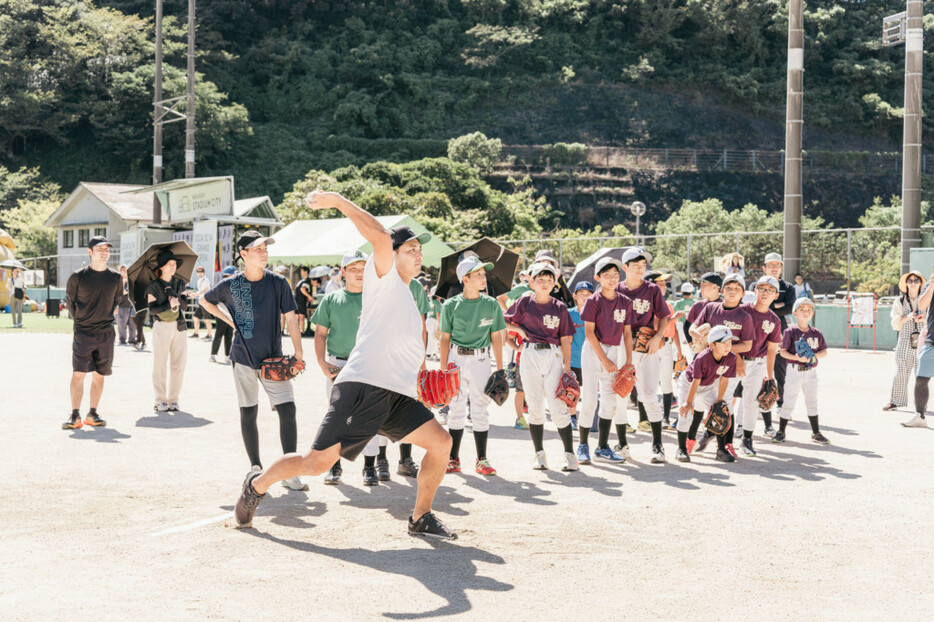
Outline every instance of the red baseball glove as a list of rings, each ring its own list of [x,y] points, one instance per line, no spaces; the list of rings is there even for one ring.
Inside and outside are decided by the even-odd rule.
[[[614,391],[622,398],[628,398],[636,383],[635,368],[632,364],[627,363],[616,372],[612,387]]]
[[[261,364],[260,369],[261,375],[263,379],[274,381],[285,381],[293,378],[304,371],[305,367],[305,363],[292,356],[282,356],[264,359]]]
[[[446,370],[422,370],[418,376],[418,399],[427,406],[435,408],[440,408],[449,404],[459,391],[459,367],[453,363],[449,363]]]
[[[568,405],[569,408],[573,408],[577,405],[580,395],[580,386],[575,374],[571,371],[563,374],[557,388],[555,397]]]

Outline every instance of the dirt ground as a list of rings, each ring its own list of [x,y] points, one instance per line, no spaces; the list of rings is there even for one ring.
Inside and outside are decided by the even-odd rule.
[[[482,620],[575,619],[605,615],[634,620],[741,617],[748,619],[930,620],[934,614],[931,517],[934,513],[934,430],[902,429],[907,412],[882,413],[895,369],[893,354],[835,351],[821,364],[821,418],[831,446],[812,445],[806,422],[792,422],[786,444],[775,445],[758,435],[759,456],[728,465],[715,462],[709,449],[690,464],[674,463],[675,435],[666,431],[669,464],[650,466],[648,433],[635,434],[632,461],[624,465],[594,464],[577,473],[560,473],[561,445],[553,428],[546,427],[546,448],[553,471],[532,471],[529,433],[513,429],[512,408],[493,408],[489,454],[500,476],[486,479],[471,472],[445,477],[434,509],[461,537],[455,542],[431,542],[407,536],[405,522],[414,501],[414,481],[394,474],[392,482],[371,488],[361,486],[361,462],[344,464],[344,484],[333,488],[309,477],[309,492],[292,492],[275,485],[258,510],[252,530],[234,530],[230,513],[249,464],[242,446],[230,368],[208,362],[209,344],[191,340],[181,413],[156,415],[152,410],[151,355],[119,347],[100,410],[107,429],[60,430],[69,410],[70,335],[0,334],[4,404],[8,422],[3,443],[0,609],[5,619],[190,619],[295,620],[462,618]],[[315,367],[296,380],[300,448],[309,446],[324,412],[323,380]],[[268,464],[280,453],[276,415],[260,402],[263,459]],[[465,465],[475,457],[469,433],[461,449]],[[390,447],[390,460],[395,467],[398,449]]]

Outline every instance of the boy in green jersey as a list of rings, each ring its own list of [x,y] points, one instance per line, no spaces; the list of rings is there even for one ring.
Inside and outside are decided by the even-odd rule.
[[[489,427],[488,403],[490,398],[483,392],[490,375],[490,354],[491,348],[497,370],[503,370],[502,354],[505,324],[502,311],[497,301],[481,292],[486,286],[486,272],[493,268],[493,263],[484,263],[474,255],[461,259],[455,271],[464,288],[463,293],[448,299],[442,307],[440,348],[441,368],[445,369],[450,361],[460,366],[460,392],[451,402],[447,422],[449,432],[453,441],[446,473],[461,472],[459,450],[465,427],[467,404],[469,400],[477,457],[475,472],[489,476],[497,474],[487,459],[487,443]]]

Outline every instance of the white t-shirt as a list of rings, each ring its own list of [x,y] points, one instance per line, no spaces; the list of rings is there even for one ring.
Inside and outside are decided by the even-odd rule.
[[[377,275],[372,256],[366,263],[363,282],[362,309],[356,344],[350,354],[346,365],[336,379],[335,384],[351,381],[369,384],[417,399],[417,378],[425,356],[425,347],[422,338],[422,320],[409,286],[404,283],[394,265],[381,279]]]
[[[202,292],[202,295],[211,289],[211,283],[207,276],[203,276],[198,279],[198,292]]]

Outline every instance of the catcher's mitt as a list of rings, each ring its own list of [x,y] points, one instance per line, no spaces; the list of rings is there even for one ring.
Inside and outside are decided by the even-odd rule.
[[[693,353],[700,353],[708,347],[707,336],[711,327],[710,323],[706,323],[696,327],[696,331],[700,332],[702,337],[694,337],[691,345]]]
[[[573,408],[577,405],[580,395],[580,386],[574,372],[565,372],[562,376],[556,391],[555,397],[568,405],[569,408]]]
[[[342,368],[335,365],[330,364],[326,364],[327,371],[331,374],[333,374],[332,378],[336,378],[337,376],[340,372]]]
[[[765,412],[769,411],[777,401],[779,396],[778,387],[776,381],[773,379],[764,379],[761,387],[756,397],[756,399],[759,405],[760,411]]]
[[[718,436],[722,436],[727,433],[731,424],[732,416],[727,402],[721,400],[712,405],[709,410],[705,423],[706,429],[710,433]]]
[[[795,350],[797,355],[808,359],[807,366],[812,367],[817,366],[817,358],[806,339],[802,337],[795,342]]]
[[[261,377],[264,379],[274,381],[288,381],[304,371],[305,367],[305,363],[292,356],[281,356],[269,358],[263,360],[260,367]]]
[[[439,408],[449,405],[451,401],[459,392],[459,367],[453,363],[449,363],[446,370],[422,370],[419,374],[417,392],[419,400],[430,407]]]
[[[616,372],[612,386],[613,390],[622,398],[628,398],[635,385],[636,380],[635,373],[635,367],[631,364],[626,364]]]
[[[638,329],[634,336],[633,351],[639,353],[648,353],[648,343],[652,337],[656,334],[655,330],[646,326]]]
[[[485,386],[484,393],[488,396],[498,405],[503,405],[509,394],[509,384],[505,370],[497,370],[491,374]]]

